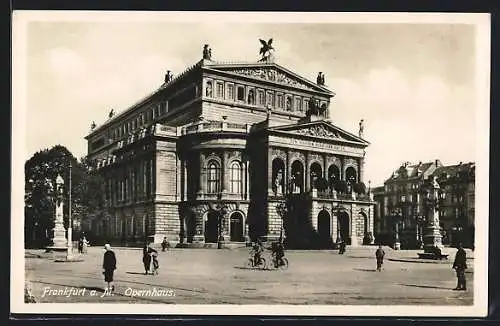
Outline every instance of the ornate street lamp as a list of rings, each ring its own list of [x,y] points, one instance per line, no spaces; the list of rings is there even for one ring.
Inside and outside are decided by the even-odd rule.
[[[391,216],[393,217],[393,221],[395,226],[395,239],[394,248],[395,250],[399,250],[401,249],[401,245],[399,237],[399,226],[401,222],[402,216],[402,212],[400,208],[396,208],[391,211]]]
[[[218,203],[215,208],[219,213],[218,216],[219,216],[218,223],[218,238],[217,247],[218,249],[222,249],[222,244],[224,240],[223,235],[224,218],[227,213],[227,205],[223,203]]]
[[[280,243],[283,239],[284,220],[284,219],[287,213],[288,212],[286,203],[284,202],[280,202],[276,207],[277,214],[279,215],[281,219],[280,238]]]

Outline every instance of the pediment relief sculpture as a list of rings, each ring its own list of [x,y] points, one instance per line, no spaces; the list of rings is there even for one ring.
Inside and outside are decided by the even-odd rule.
[[[304,135],[321,137],[336,138],[340,138],[339,134],[336,132],[329,130],[323,126],[315,126],[305,129],[300,129],[295,131],[296,133]]]
[[[300,82],[294,78],[289,77],[288,75],[282,72],[278,71],[274,69],[267,69],[260,68],[256,69],[240,69],[232,71],[232,73],[243,75],[251,77],[275,82],[295,87],[299,87],[305,89],[313,90],[313,88],[309,86],[304,83]]]

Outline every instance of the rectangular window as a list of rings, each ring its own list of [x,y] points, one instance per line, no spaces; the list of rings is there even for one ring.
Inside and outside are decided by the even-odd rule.
[[[155,118],[158,118],[160,115],[160,109],[159,104],[157,104],[154,109],[154,114]]]
[[[306,110],[308,109],[309,105],[309,99],[304,99],[304,104],[303,108]]]
[[[244,87],[242,86],[238,86],[237,89],[237,97],[238,101],[244,101],[245,99],[245,94]]]
[[[161,102],[160,105],[160,115],[164,116],[162,115],[166,114],[166,102]]]
[[[220,98],[224,98],[224,86],[222,82],[218,82],[216,83],[217,87],[217,97]]]
[[[259,101],[258,104],[264,106],[265,106],[265,94],[263,90],[258,90],[258,97]]]
[[[281,94],[277,94],[277,107],[279,108],[283,108],[284,106],[283,99],[283,95]]]
[[[296,107],[297,111],[302,111],[302,99],[300,98],[296,98]]]
[[[272,92],[267,92],[267,105],[272,106],[270,107],[274,107],[274,96]]]
[[[230,84],[228,84],[227,87],[227,96],[229,100],[234,100],[234,85]]]

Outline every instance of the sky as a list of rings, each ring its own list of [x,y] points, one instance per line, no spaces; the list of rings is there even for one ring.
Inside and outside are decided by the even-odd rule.
[[[26,33],[26,160],[39,150],[58,144],[66,146],[76,157],[83,157],[87,150],[86,137],[92,122],[102,123],[111,109],[120,112],[157,88],[162,84],[166,70],[178,74],[201,59],[203,44],[208,43],[212,49],[212,58],[217,61],[258,61],[260,47],[259,38],[273,38],[277,63],[313,81],[320,70],[324,73],[327,87],[336,94],[330,106],[330,118],[334,124],[350,132],[357,133],[359,120],[365,120],[364,138],[371,143],[366,152],[365,182],[371,181],[372,186],[380,185],[404,162],[432,161],[439,158],[444,164],[475,161],[477,142],[476,136],[477,90],[475,86],[476,56],[475,29],[473,25],[458,24],[284,23],[231,22],[211,21],[200,22],[136,21],[48,21],[28,22]]]

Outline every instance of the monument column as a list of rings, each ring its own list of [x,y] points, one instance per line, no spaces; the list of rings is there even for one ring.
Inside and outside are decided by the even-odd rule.
[[[55,249],[67,248],[66,232],[64,226],[63,214],[64,198],[64,181],[59,174],[56,179],[55,198],[55,202],[56,206],[55,211],[55,225],[53,231],[52,247]],[[52,188],[52,182],[51,185]]]

